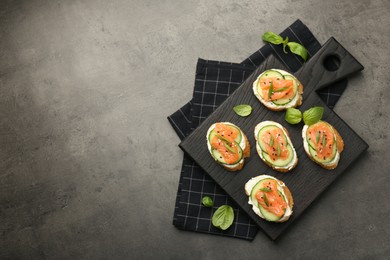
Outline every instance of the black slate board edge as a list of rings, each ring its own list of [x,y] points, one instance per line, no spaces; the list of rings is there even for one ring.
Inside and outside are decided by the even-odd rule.
[[[271,223],[271,225],[277,225],[277,226],[279,230],[273,231],[273,235],[267,232],[265,232],[271,239],[275,239],[291,224],[294,219],[293,215],[291,219],[290,217],[290,222],[280,223],[274,224],[276,223]],[[231,195],[231,191],[230,193],[229,190],[224,187],[224,183],[221,183],[221,180],[218,180],[211,175],[211,176],[227,193]],[[237,175],[234,174],[236,173],[228,173],[222,177],[229,183],[230,179]],[[185,146],[186,140],[186,138],[179,146],[186,152]],[[334,181],[334,179],[327,185],[322,187],[319,194],[324,190]],[[204,123],[205,124],[207,120],[208,122],[209,117],[211,117],[216,113],[214,113],[207,118],[203,122],[199,127],[202,128]],[[234,94],[233,92],[233,95],[227,99],[224,103],[224,104],[230,102],[231,98],[233,98]],[[316,196],[308,203],[306,204],[309,204],[303,207],[304,208],[305,208],[312,203],[317,196]],[[241,202],[232,197],[235,202],[242,207]],[[257,75],[251,75],[248,79],[249,81],[253,81],[253,78]],[[257,223],[259,224],[257,215],[253,216],[255,217],[251,216],[255,221],[257,217]],[[264,224],[260,222],[260,227],[265,231],[264,228]],[[250,211],[244,209],[250,216],[251,214],[251,209]],[[195,161],[196,161],[196,157],[195,159],[190,153],[189,156]],[[220,167],[214,163],[213,168]],[[364,143],[363,148],[367,148],[367,144]],[[342,120],[341,119],[342,125],[346,125],[344,121]],[[207,172],[207,169],[203,167],[200,165],[203,169]],[[259,71],[258,70],[253,73],[258,73]],[[284,69],[284,66],[281,66],[282,69]],[[316,101],[320,100],[319,97]],[[274,57],[272,59],[276,60]],[[265,66],[267,66],[267,62],[266,64]],[[335,114],[332,110],[333,114]],[[269,223],[266,225],[270,225]],[[355,133],[354,130],[353,133]],[[266,61],[268,62],[269,60]],[[244,82],[243,85],[245,84]],[[337,115],[336,116],[339,118]],[[340,168],[342,167],[341,165]]]
[[[279,229],[280,233],[279,234],[286,231],[289,226],[297,219],[293,217],[287,222],[285,223],[268,223],[272,225],[276,225],[280,227],[284,227]],[[259,217],[250,211],[249,210],[249,216],[254,220],[259,222],[259,218]],[[280,235],[275,236],[268,234],[270,233],[264,232],[271,240],[276,240],[279,236]],[[319,191],[320,195],[324,190],[326,190],[328,186],[332,184],[332,183],[335,179],[327,185],[322,187]],[[239,172],[226,172],[227,176],[233,176],[241,173]],[[234,202],[241,207],[240,202],[233,197],[231,197]],[[225,192],[229,194],[229,190],[225,189],[223,185],[221,187]],[[314,199],[308,203],[309,205],[314,202],[317,197],[314,197]],[[253,76],[248,78],[249,81],[253,81],[253,77],[257,76],[255,75]],[[211,175],[212,180],[213,178],[217,183],[221,181],[216,179],[212,176]],[[338,118],[345,123],[336,113],[334,113]],[[215,167],[221,167],[216,163],[215,162]],[[327,107],[325,103],[322,104],[322,106]],[[207,172],[208,171],[201,166],[200,167]],[[317,167],[316,166],[313,161],[313,167]],[[253,156],[255,157],[258,155],[256,154]],[[257,158],[252,158],[255,159],[259,159]],[[265,220],[260,220],[260,221],[264,221]],[[182,148],[180,144],[179,146]],[[336,178],[340,176],[338,174],[338,176]],[[183,151],[185,152],[184,148]],[[191,157],[190,153],[189,156]],[[327,112],[324,113],[327,114]],[[206,119],[205,122],[207,121]]]
[[[305,74],[315,74],[322,73],[323,75],[322,80],[316,84],[314,88],[310,90],[310,93],[304,93],[309,96],[313,91],[319,91],[324,88],[336,82],[346,78],[354,74],[363,70],[364,66],[333,37],[330,37],[326,42],[320,50],[315,54],[314,58],[311,59],[295,73],[294,73],[297,78],[300,78],[300,75]],[[310,84],[310,80],[309,82],[301,82],[305,86]]]

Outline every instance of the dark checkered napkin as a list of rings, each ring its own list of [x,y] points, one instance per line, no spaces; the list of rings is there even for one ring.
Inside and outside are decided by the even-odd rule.
[[[190,101],[174,113],[168,117],[169,122],[170,122],[180,139],[183,140],[191,131],[191,110],[192,102]]]
[[[173,224],[177,227],[181,229],[208,233],[212,234],[223,235],[252,240],[257,232],[257,226],[250,220],[246,214],[242,212],[218,185],[198,166],[191,160],[188,156],[184,155],[179,187],[178,196],[175,211]],[[211,223],[212,215],[217,207],[225,204],[233,206],[235,217],[234,222],[232,227],[225,231],[215,228]],[[214,203],[214,208],[209,208],[202,205],[201,201],[204,196],[210,196]]]
[[[173,223],[176,227],[185,230],[242,238],[252,240],[259,229],[249,218],[211,178],[194,162],[188,156],[184,155],[175,207]],[[192,100],[170,116],[168,119],[180,138],[184,138],[189,134],[227,98],[253,71],[259,65],[271,54],[275,55],[290,71],[295,72],[303,65],[303,61],[298,57],[292,54],[285,54],[281,46],[276,46],[267,44],[250,56],[240,64],[199,59],[197,64],[193,95]],[[298,20],[280,34],[284,37],[288,36],[291,41],[299,42],[307,48],[310,57],[316,53],[321,47],[310,31],[301,21]],[[235,219],[233,225],[225,231],[215,228],[211,223],[212,215],[217,208],[225,203],[234,207]],[[344,80],[319,91],[320,96],[330,107],[334,106],[348,83]],[[214,202],[214,207],[210,209],[201,205],[202,196],[210,196]]]
[[[190,131],[194,130],[198,125],[220,105],[229,95],[235,91],[250,74],[254,71],[256,67],[248,65],[226,63],[206,60],[199,59],[198,62],[196,73],[195,83],[192,102],[192,114],[191,127]]]
[[[173,224],[177,227],[182,229],[209,233],[237,237],[252,240],[257,232],[257,226],[249,219],[220,187],[194,162],[188,157],[184,155],[174,216]],[[194,129],[205,117],[213,112],[253,71],[256,67],[244,65],[211,61],[199,59],[196,74],[193,100],[182,108],[169,118],[173,125],[182,117],[186,110],[192,116],[191,120],[186,119],[187,124],[186,129],[186,134],[181,128],[179,136],[184,137]],[[227,231],[222,231],[211,224],[212,215],[218,207],[225,204],[233,206],[235,214],[235,219],[233,225]],[[209,196],[213,199],[215,207],[209,208],[202,206],[201,202],[202,196]]]

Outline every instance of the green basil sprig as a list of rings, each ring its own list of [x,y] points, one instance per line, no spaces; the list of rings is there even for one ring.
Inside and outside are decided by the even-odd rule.
[[[238,105],[234,107],[233,108],[233,109],[236,114],[240,116],[245,117],[250,115],[252,111],[252,107],[250,105],[244,104],[240,104],[242,105]]]
[[[302,45],[296,42],[289,42],[288,36],[284,39],[279,35],[272,32],[266,32],[262,35],[262,39],[267,42],[277,45],[283,44],[283,51],[287,54],[286,48],[288,45],[289,50],[293,53],[301,57],[305,61],[307,60],[307,56],[308,54],[306,48]]]
[[[212,225],[223,230],[225,230],[230,227],[233,223],[234,217],[234,211],[232,207],[228,205],[222,205],[215,211],[212,217]]]
[[[298,124],[302,119],[302,114],[300,110],[293,108],[289,108],[286,110],[285,119],[286,121],[291,124]]]
[[[309,109],[303,112],[303,115],[300,110],[293,108],[289,108],[286,110],[285,119],[288,123],[293,124],[297,124],[303,119],[305,125],[309,125],[309,126],[316,123],[321,120],[324,112],[324,108],[319,106],[317,106]],[[318,144],[318,139],[317,142]]]
[[[212,198],[208,196],[204,196],[202,199],[202,204],[206,207],[213,207],[214,204],[212,199],[210,199]]]
[[[317,107],[313,107],[307,110],[303,113],[303,120],[305,124],[310,126],[311,125],[316,123],[321,120],[322,117],[324,112],[324,108],[319,106],[315,106]]]

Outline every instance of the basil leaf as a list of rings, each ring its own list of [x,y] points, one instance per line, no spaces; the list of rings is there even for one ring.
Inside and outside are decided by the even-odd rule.
[[[267,32],[262,35],[262,39],[265,41],[276,45],[283,44],[283,51],[286,55],[288,53],[286,49],[287,45],[288,46],[291,52],[301,57],[305,62],[307,59],[308,53],[306,48],[302,45],[296,42],[289,42],[289,38],[287,36],[283,41],[283,38],[279,35],[272,32]]]
[[[252,107],[250,105],[244,104],[240,104],[242,105],[238,105],[234,107],[233,108],[233,109],[236,114],[240,116],[245,117],[250,115],[252,111]]]
[[[303,113],[303,119],[305,124],[310,126],[311,125],[316,123],[321,120],[322,117],[324,112],[324,108],[322,107],[316,106],[318,107],[313,107],[307,110]]]
[[[270,144],[269,144],[272,148],[274,144],[274,138],[271,134],[270,139]]]
[[[287,36],[286,36],[285,40],[283,42],[283,50],[285,54],[289,53],[286,51],[286,47],[288,44],[288,40],[289,40]]]
[[[285,119],[289,124],[298,124],[302,119],[302,114],[300,110],[293,108],[289,108],[286,110]]]
[[[277,156],[280,157],[280,154],[281,152],[279,144],[277,146]]]
[[[325,149],[326,145],[326,139],[325,135],[323,135],[322,140],[322,145]]]
[[[202,204],[206,207],[213,207],[214,204],[212,199],[210,199],[212,198],[208,196],[204,196],[202,199]]]
[[[223,230],[225,230],[231,226],[233,222],[234,218],[234,211],[232,207],[228,205],[222,205],[215,211],[212,217],[212,225]]]
[[[305,62],[307,59],[307,51],[305,47],[298,43],[294,42],[288,42],[287,45],[292,53],[293,53],[302,57],[302,58]]]
[[[267,32],[262,35],[262,39],[267,42],[278,45],[282,43],[283,43],[283,38],[277,34],[276,34],[272,32]]]

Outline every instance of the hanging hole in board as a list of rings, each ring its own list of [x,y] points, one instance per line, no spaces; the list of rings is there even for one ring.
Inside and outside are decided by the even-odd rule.
[[[341,64],[341,60],[340,59],[337,55],[333,54],[331,54],[324,58],[323,64],[326,70],[330,71],[334,71],[338,70]]]

